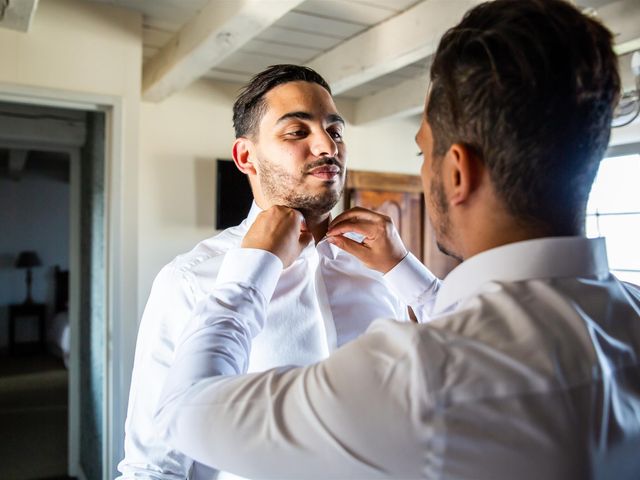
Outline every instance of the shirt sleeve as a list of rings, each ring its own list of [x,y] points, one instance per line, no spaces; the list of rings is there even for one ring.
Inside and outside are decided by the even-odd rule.
[[[192,315],[177,344],[174,360],[166,380],[158,405],[163,405],[200,379],[215,376],[245,373],[248,367],[252,338],[261,331],[265,323],[267,306],[275,290],[276,285],[284,266],[279,258],[270,252],[254,249],[237,249],[227,252],[219,270],[214,291],[196,304]],[[176,371],[189,371],[188,378],[174,373]]]
[[[192,278],[171,264],[162,269],[155,280],[143,315],[138,336],[125,431],[125,457],[117,467],[122,473],[120,480],[138,478],[161,479],[187,478],[193,462],[190,458],[175,450],[162,440],[154,420],[154,413],[160,400],[170,367],[174,360],[179,339],[195,324],[189,320],[204,308],[207,301],[197,301],[201,296],[196,293],[199,289]],[[244,279],[248,288],[269,293],[268,282],[276,283],[282,267],[280,260],[270,253],[246,249],[234,249],[227,252],[215,278],[223,284],[231,284],[238,279]],[[258,324],[248,324],[249,336],[245,338],[238,333],[245,331],[237,325],[248,316],[248,312],[240,310],[237,320],[232,316],[223,319],[217,324],[216,336],[208,347],[221,354],[215,366],[221,373],[245,371],[249,353],[251,336],[257,333],[262,327]],[[224,297],[218,297],[219,302],[229,301]]]
[[[137,341],[129,397],[124,440],[125,456],[117,467],[122,474],[117,480],[127,480],[136,478],[163,479],[186,478],[192,465],[192,461],[159,440],[153,421],[153,415],[173,354],[174,341],[185,326],[193,307],[193,289],[188,279],[170,264],[164,267],[155,278],[140,324]]]
[[[416,478],[422,477],[421,464],[424,459],[424,432],[418,432],[425,402],[423,376],[420,365],[415,325],[380,319],[373,324],[368,333],[339,349],[327,360],[305,368],[284,367],[257,374],[222,377],[201,378],[201,369],[189,361],[175,363],[169,375],[191,385],[164,404],[156,418],[162,426],[166,440],[176,448],[201,463],[250,478]],[[201,350],[188,339],[178,348],[183,359],[197,358],[197,362],[216,363],[216,355],[200,356]]]
[[[430,319],[433,308],[435,304],[436,297],[441,285],[441,281],[432,273],[411,253],[410,253],[392,269],[384,275],[384,279],[394,293],[405,303],[411,307],[420,323],[426,322]]]

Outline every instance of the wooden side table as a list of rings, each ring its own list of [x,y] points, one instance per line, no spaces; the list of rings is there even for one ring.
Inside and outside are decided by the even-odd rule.
[[[24,303],[22,304],[17,304],[9,305],[9,354],[12,355],[16,353],[15,330],[16,321],[20,319],[24,320],[31,319],[36,319],[38,322],[38,341],[39,351],[42,352],[45,350],[45,316],[46,308],[45,304],[39,303]]]

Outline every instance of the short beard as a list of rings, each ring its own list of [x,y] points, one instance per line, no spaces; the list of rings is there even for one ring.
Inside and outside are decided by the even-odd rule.
[[[258,159],[259,167],[258,178],[263,192],[272,202],[298,210],[307,218],[319,217],[329,212],[338,202],[342,195],[342,187],[337,190],[328,189],[323,193],[314,195],[304,192],[304,181],[309,169],[328,164],[338,165],[340,169],[339,177],[340,187],[344,184],[344,169],[341,163],[332,158],[318,160],[307,166],[296,176],[292,175],[278,165],[263,159]]]
[[[432,226],[439,235],[443,239],[448,237],[450,232],[450,223],[448,215],[448,206],[442,180],[434,176],[431,182],[430,188],[432,200],[432,204],[437,213],[436,218],[438,222]],[[436,246],[442,253],[462,262],[462,258],[457,254],[447,248],[443,243],[436,241]]]

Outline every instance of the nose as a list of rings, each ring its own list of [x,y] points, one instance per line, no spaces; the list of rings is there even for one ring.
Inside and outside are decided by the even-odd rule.
[[[311,137],[312,142],[310,146],[312,154],[317,157],[321,157],[325,156],[336,157],[338,154],[338,146],[335,140],[330,136],[329,132],[323,131],[314,133]]]

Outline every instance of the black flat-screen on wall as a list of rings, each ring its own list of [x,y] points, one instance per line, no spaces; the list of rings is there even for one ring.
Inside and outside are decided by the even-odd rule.
[[[217,159],[217,166],[216,210],[216,229],[220,230],[237,225],[242,222],[249,212],[252,203],[253,197],[248,179],[246,175],[239,171],[232,160],[223,160]]]

